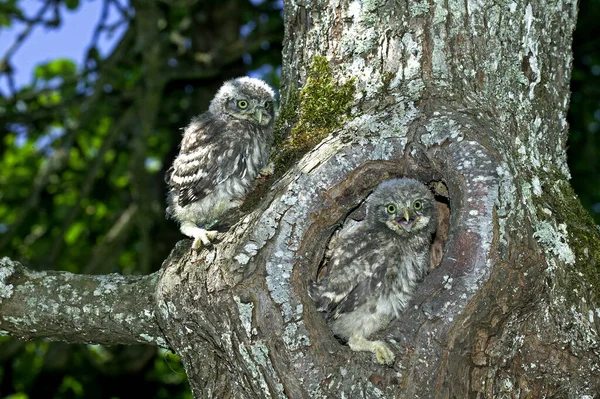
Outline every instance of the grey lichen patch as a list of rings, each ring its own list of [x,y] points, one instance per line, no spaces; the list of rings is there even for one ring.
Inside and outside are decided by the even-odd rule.
[[[586,300],[596,302],[600,296],[600,234],[592,218],[582,206],[569,183],[560,165],[545,163],[540,164],[535,163],[542,159],[535,148],[518,140],[514,162],[510,165],[505,164],[498,168],[500,178],[500,187],[496,211],[501,243],[507,244],[505,237],[523,238],[524,232],[513,225],[511,221],[525,218],[529,219],[534,230],[531,235],[540,244],[547,263],[546,270],[551,281],[556,281],[556,278],[567,279],[567,284],[559,291],[553,291],[555,298],[554,303],[563,313],[566,305],[565,300],[579,305],[583,313],[589,313],[589,306],[598,306],[593,304],[585,304]],[[521,184],[516,184],[515,175],[521,176]],[[591,295],[581,295],[585,292]]]
[[[276,394],[276,397],[283,398],[288,397],[285,395],[283,386],[279,379],[278,375],[274,369],[270,359],[268,349],[263,342],[259,342],[252,346],[252,353],[256,361],[264,367],[270,377],[272,382],[271,386],[274,390]]]
[[[258,252],[261,249],[265,246],[268,240],[272,239],[277,231],[281,217],[284,212],[279,209],[277,203],[273,202],[269,208],[260,215],[260,220],[254,225],[258,226],[251,231],[248,243],[241,249],[243,251],[231,256],[237,261],[239,265],[243,266],[247,265]],[[284,204],[287,197],[283,197]]]
[[[9,278],[13,276],[15,272],[15,268],[13,262],[7,257],[3,257],[5,258],[0,259],[0,305],[3,299],[8,299],[12,296],[13,292],[13,285],[8,283]]]
[[[163,348],[167,348],[169,347],[167,343],[163,337],[157,337],[151,336],[147,334],[140,334],[140,338],[145,341],[152,344],[155,344]]]
[[[118,289],[118,285],[123,283],[126,279],[122,276],[117,274],[112,274],[104,276],[95,276],[99,284],[93,292],[93,296],[109,295],[116,292]]]
[[[266,398],[271,398],[268,385],[262,372],[259,366],[263,364],[257,362],[252,358],[244,345],[240,343],[238,348],[240,353],[254,380],[258,382]]]
[[[290,321],[293,317],[294,313],[291,305],[289,292],[291,288],[289,280],[290,280],[294,262],[290,260],[281,259],[282,253],[275,253],[275,262],[267,261],[266,266],[267,276],[266,278],[267,286],[274,301],[282,306],[285,321]]]
[[[241,253],[237,255],[233,258],[241,265],[247,265],[251,258],[247,254],[243,253]]]
[[[375,145],[380,144],[387,145],[384,139],[391,138],[404,138],[402,142],[406,143],[408,127],[418,113],[413,103],[405,103],[407,104],[389,106],[384,114],[367,114],[356,116],[345,125],[345,135],[350,136],[343,139],[353,139],[354,143],[360,145],[370,143]]]
[[[309,346],[311,343],[303,323],[302,321],[290,323],[285,327],[283,337],[284,342],[288,348],[292,351],[294,351],[306,346]]]
[[[253,303],[243,303],[238,296],[233,296],[238,308],[238,312],[240,320],[248,338],[251,338],[252,330],[252,318],[254,306]]]
[[[277,374],[274,369],[270,359],[268,349],[262,341],[259,341],[247,348],[243,344],[239,344],[238,349],[244,361],[254,380],[258,382],[262,390],[263,397],[268,398],[273,398],[272,391],[276,394],[274,398],[286,398],[283,386]],[[266,380],[264,373],[266,373],[272,383],[269,385]]]
[[[558,249],[562,254],[558,255],[559,259],[563,260],[570,266],[568,277],[571,283],[572,289],[568,291],[566,295],[572,295],[573,290],[579,290],[582,284],[593,293],[595,298],[600,298],[600,234],[593,219],[583,207],[570,185],[562,176],[561,170],[557,170],[553,173],[548,173],[544,175],[540,175],[541,185],[544,189],[542,194],[533,198],[539,217],[550,217],[547,210],[551,209],[551,215],[556,221],[556,229],[552,233],[558,241],[553,241],[558,245]]]
[[[240,265],[246,265],[250,261],[252,257],[256,255],[258,251],[258,247],[257,244],[251,242],[247,244],[246,244],[243,249],[245,251],[238,254],[233,259],[237,260]]]
[[[350,26],[350,32],[342,37],[340,41],[343,54],[348,55],[363,55],[367,53],[371,50],[376,47],[377,33],[375,26],[378,21],[376,13],[377,6],[375,1],[369,0],[367,1],[354,1],[350,2],[346,14],[347,18],[351,18],[353,22]]]
[[[575,257],[573,252],[569,246],[567,228],[566,224],[560,224],[556,226],[547,221],[542,221],[535,224],[535,231],[532,236],[537,239],[548,251],[559,258],[563,262],[572,266],[575,262]]]
[[[449,73],[446,50],[447,37],[446,28],[445,29],[447,14],[448,16],[447,5],[443,2],[438,2],[435,6],[433,19],[432,23],[433,27],[432,31],[433,33],[433,47],[431,55],[431,61],[432,71],[435,76],[442,78],[447,77]]]
[[[427,133],[422,134],[420,137],[421,142],[427,147],[430,147],[434,145],[440,145],[448,139],[452,139],[453,141],[460,142],[464,139],[464,135],[461,130],[460,126],[452,117],[444,115],[438,112],[434,113],[435,118],[432,118],[425,126]]]
[[[573,305],[569,308],[570,316],[569,320],[572,325],[570,328],[571,337],[570,344],[573,351],[581,350],[582,351],[587,351],[593,349],[600,349],[600,338],[598,332],[594,327],[593,316],[593,312],[588,312],[587,314],[583,314]],[[592,319],[590,321],[590,314],[592,315]]]
[[[428,2],[409,2],[408,4],[412,16],[415,17],[426,14],[428,13],[430,6]]]

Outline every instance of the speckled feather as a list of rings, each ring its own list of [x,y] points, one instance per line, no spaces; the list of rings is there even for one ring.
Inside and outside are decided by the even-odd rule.
[[[165,179],[169,187],[167,203],[167,216],[175,219],[181,224],[201,226],[215,222],[223,212],[238,205],[243,197],[251,187],[254,180],[267,164],[273,139],[274,112],[273,107],[274,93],[270,87],[260,80],[244,77],[225,82],[211,102],[209,110],[193,119],[184,131],[179,154],[166,174]],[[239,101],[246,101],[245,108],[239,106]],[[182,232],[188,234],[182,226]]]
[[[437,209],[434,197],[424,184],[412,179],[394,179],[382,183],[366,200],[366,219],[356,225],[345,227],[334,237],[326,257],[327,274],[310,288],[311,297],[316,301],[319,310],[324,312],[334,334],[347,341],[353,335],[367,337],[383,327],[406,308],[419,281],[423,279],[429,267],[429,247],[437,222]],[[419,199],[423,205],[422,210],[412,210],[416,219],[409,230],[392,228],[388,224],[393,217],[386,211],[388,204],[395,204],[399,213],[412,204]]]

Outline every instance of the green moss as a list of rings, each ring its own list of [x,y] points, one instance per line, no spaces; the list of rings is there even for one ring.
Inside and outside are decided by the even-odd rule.
[[[341,85],[333,78],[331,68],[327,59],[322,56],[315,56],[309,69],[306,83],[297,96],[295,96],[295,89],[282,109],[275,130],[275,145],[274,160],[276,174],[281,174],[286,170],[298,159],[331,133],[342,126],[343,122],[350,112],[356,90],[353,78]]]
[[[310,150],[331,133],[342,126],[345,119],[349,114],[352,106],[356,90],[353,78],[341,85],[335,81],[327,58],[320,56],[315,56],[312,61],[305,86],[298,92],[296,88],[292,86],[282,107],[275,125],[273,149],[271,160],[274,164],[274,174],[256,182],[254,190],[247,195],[241,210],[246,211],[254,208],[259,201],[265,196],[271,185],[272,181],[280,176],[303,155]]]
[[[563,175],[558,171],[545,176],[544,180],[547,185],[542,196],[534,199],[538,211],[547,206],[554,214],[558,223],[563,223],[567,226],[569,245],[575,256],[575,264],[567,269],[567,276],[570,288],[566,295],[573,295],[576,291],[581,293],[581,287],[585,286],[587,290],[591,291],[596,300],[600,300],[600,232],[592,217],[582,205],[570,184],[565,180]],[[543,214],[537,212],[539,218]]]

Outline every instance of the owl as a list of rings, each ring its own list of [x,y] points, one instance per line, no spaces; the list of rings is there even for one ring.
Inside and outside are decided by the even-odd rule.
[[[166,174],[165,179],[168,186],[168,193],[166,215],[179,223],[181,232],[194,239],[193,248],[199,248],[202,244],[207,245],[216,237],[218,231],[208,231],[226,211],[241,204],[243,196],[249,191],[254,180],[267,165],[273,140],[274,114],[274,91],[262,80],[246,77],[242,77],[224,82],[211,102],[208,111],[194,118],[184,130],[179,153]]]
[[[433,195],[425,185],[413,179],[391,179],[381,183],[365,201],[366,215],[363,221],[344,227],[332,240],[325,258],[326,274],[319,280],[309,286],[309,294],[316,303],[318,310],[323,312],[334,335],[346,342],[353,351],[372,351],[380,364],[393,364],[394,354],[383,341],[369,340],[370,336],[383,328],[406,308],[417,285],[425,276],[429,268],[429,254],[432,237],[437,225],[437,206]]]

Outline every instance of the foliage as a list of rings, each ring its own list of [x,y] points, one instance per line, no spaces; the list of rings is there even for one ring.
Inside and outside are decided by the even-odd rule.
[[[572,176],[572,184],[583,204],[590,211],[596,222],[600,225],[600,73],[600,37],[595,33],[600,15],[600,0],[582,0],[579,5],[579,11],[573,46],[574,57],[572,77],[571,81],[572,93],[568,117],[570,128],[568,155],[569,164]]]
[[[181,129],[192,116],[206,109],[209,101],[223,80],[253,71],[277,88],[283,30],[279,0],[246,1],[226,0],[157,2],[100,0],[103,9],[81,65],[69,59],[51,59],[37,66],[14,65],[14,55],[34,29],[62,29],[65,14],[89,6],[89,2],[70,0],[27,2],[23,0],[0,0],[0,38],[10,28],[22,34],[0,59],[0,255],[13,258],[36,270],[52,268],[80,273],[101,273],[146,274],[158,269],[176,242],[183,238],[174,223],[164,219],[164,172],[176,154]],[[107,348],[36,341],[25,343],[0,337],[0,397],[108,398],[115,397],[182,398],[190,396],[179,360],[148,346]],[[24,87],[17,87],[14,80],[15,69],[32,68],[32,81]],[[103,57],[102,40],[120,30],[124,32],[112,52]]]

